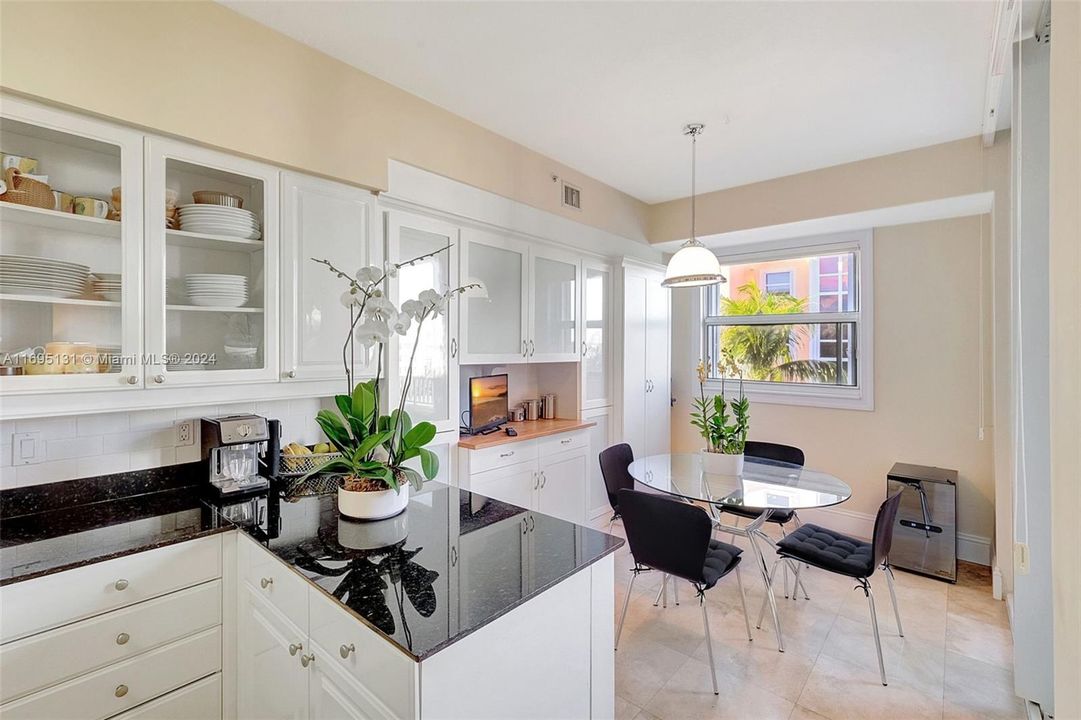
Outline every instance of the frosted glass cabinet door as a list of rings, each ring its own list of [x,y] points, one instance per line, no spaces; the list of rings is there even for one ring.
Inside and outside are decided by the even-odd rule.
[[[326,266],[314,262],[312,258],[325,259],[350,275],[366,265],[380,265],[380,243],[373,240],[371,229],[374,197],[370,192],[348,186],[291,172],[282,173],[282,326],[281,373],[283,380],[341,379],[343,384],[339,392],[345,392],[345,373],[343,361],[343,345],[350,321],[350,311],[340,303],[340,297],[346,289],[345,281],[336,277]],[[359,346],[353,347],[352,360],[356,376],[374,375],[374,364]]]
[[[576,362],[579,358],[578,313],[579,273],[580,269],[578,257],[546,249],[534,248],[531,253],[531,330],[528,336],[528,353],[530,361],[546,362],[559,361]]]
[[[397,403],[412,356],[413,370],[405,406],[413,422],[428,421],[436,425],[438,431],[455,430],[459,427],[458,410],[457,311],[462,299],[453,297],[447,304],[447,313],[427,318],[419,329],[413,322],[406,335],[396,337],[390,346],[391,388],[390,403]],[[400,264],[427,254],[436,254],[399,269],[391,284],[392,297],[399,305],[406,300],[415,299],[425,290],[434,289],[442,294],[457,286],[458,228],[448,223],[397,211],[386,212],[389,262]]]
[[[528,249],[524,242],[470,229],[462,231],[462,284],[477,280],[485,284],[488,298],[469,298],[461,303],[462,353],[461,362],[465,364],[523,362],[527,360],[526,330],[527,326],[525,288],[527,283]]]
[[[612,404],[611,394],[612,336],[612,272],[609,266],[583,262],[582,325],[583,338],[581,363],[582,373],[582,409],[606,407]]]

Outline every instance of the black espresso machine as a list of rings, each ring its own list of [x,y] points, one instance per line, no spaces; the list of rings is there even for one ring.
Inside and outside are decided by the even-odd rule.
[[[234,415],[223,417],[201,419],[201,441],[203,462],[207,463],[209,483],[219,497],[233,497],[263,491],[269,488],[271,479],[276,478],[279,470],[281,425],[280,421],[255,415]]]

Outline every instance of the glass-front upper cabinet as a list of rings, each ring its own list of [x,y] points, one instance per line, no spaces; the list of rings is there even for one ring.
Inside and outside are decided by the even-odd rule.
[[[612,405],[611,382],[613,321],[612,286],[613,273],[611,267],[605,264],[587,260],[582,263],[582,330],[581,356],[582,408],[586,409],[606,407]]]
[[[580,356],[578,325],[578,316],[580,264],[578,256],[553,249],[534,246],[530,252],[530,328],[528,336],[528,360],[539,362],[576,362]]]
[[[348,285],[318,260],[325,260],[351,276],[362,267],[382,264],[382,245],[375,227],[374,196],[365,190],[292,172],[282,172],[282,253],[281,257],[282,317],[281,375],[284,381],[340,379],[342,384],[335,392],[346,392],[346,363],[352,367],[355,378],[375,376],[375,351],[366,352],[358,343],[346,349],[345,342],[351,320],[350,311],[340,300]]]
[[[438,431],[455,430],[459,427],[458,406],[458,309],[466,299],[457,297],[447,302],[446,313],[426,318],[419,330],[414,320],[404,336],[397,336],[390,342],[391,390],[389,402],[397,402],[412,359],[413,370],[405,407],[413,422],[428,421],[436,425]],[[399,264],[422,258],[400,268],[390,283],[391,296],[398,305],[407,300],[418,298],[421,292],[432,288],[442,294],[458,285],[458,255],[459,229],[450,223],[399,211],[385,213],[388,243],[388,262]]]
[[[0,146],[3,150],[0,203],[0,392],[7,394],[140,387],[143,381],[140,352],[140,310],[142,137],[136,132],[4,96],[0,119]]]
[[[486,287],[487,297],[469,297],[460,302],[462,337],[461,364],[474,364],[527,362],[528,356],[528,299],[529,249],[525,242],[504,236],[472,229],[462,229],[461,280],[462,284],[479,281]]]
[[[277,349],[278,311],[278,172],[274,167],[163,139],[147,139],[146,217],[147,259],[147,386],[164,386],[275,380],[278,376]]]

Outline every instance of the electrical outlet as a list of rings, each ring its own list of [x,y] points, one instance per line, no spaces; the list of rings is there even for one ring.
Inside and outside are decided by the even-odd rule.
[[[179,420],[176,424],[176,446],[189,446],[194,444],[194,421],[190,419],[186,420]]]
[[[1014,555],[1015,567],[1018,573],[1024,575],[1028,575],[1030,561],[1028,544],[1023,543],[1014,543]]]

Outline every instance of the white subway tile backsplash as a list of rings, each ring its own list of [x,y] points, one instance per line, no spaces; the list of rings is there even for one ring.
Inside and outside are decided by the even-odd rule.
[[[77,417],[77,435],[82,436],[100,435],[124,432],[129,429],[129,413],[106,413],[102,414],[81,416]]]
[[[10,445],[13,433],[16,432],[16,421],[0,421],[0,444],[6,445]]]
[[[170,447],[175,445],[175,428],[170,427],[154,430],[131,431],[124,433],[105,435],[103,449],[106,453]]]
[[[10,441],[0,444],[0,467],[7,467],[12,465],[12,445]]]
[[[201,460],[201,445],[195,444],[175,447],[176,461],[177,465]]]
[[[177,410],[172,408],[161,409],[143,410],[129,413],[129,424],[130,430],[135,431],[151,429],[159,429],[167,427],[173,427],[177,418]]]
[[[130,469],[130,454],[126,452],[121,452],[81,458],[78,459],[78,477],[86,477],[112,474],[126,471]]]
[[[45,441],[45,456],[51,460],[74,458],[103,454],[103,437],[99,435],[65,439],[54,439]]]
[[[53,417],[51,418],[36,418],[16,421],[16,432],[22,433],[29,432],[40,432],[42,440],[76,437],[76,419],[72,417]]]
[[[225,404],[218,407],[217,415],[225,416],[241,414],[250,414],[255,412],[256,403],[253,401],[246,402]]]
[[[78,460],[71,458],[15,467],[15,486],[20,487],[73,479],[77,477]]]
[[[152,449],[130,452],[130,470],[136,470],[154,468],[163,466],[176,464],[176,452],[174,447]]]

